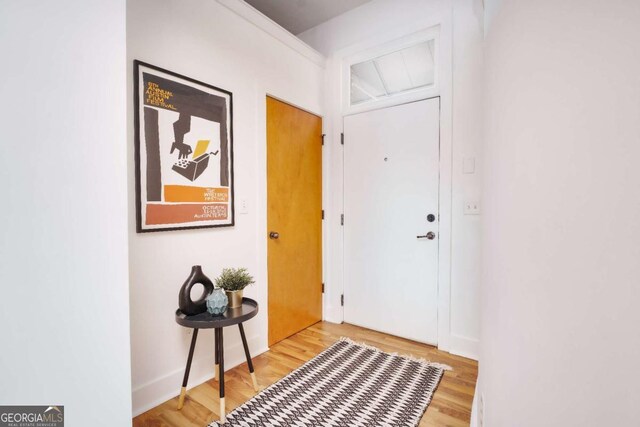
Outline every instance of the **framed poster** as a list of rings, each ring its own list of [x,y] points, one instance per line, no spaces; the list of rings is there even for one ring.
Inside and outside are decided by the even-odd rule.
[[[137,232],[142,232],[228,226],[234,226],[232,94],[227,91],[139,61],[134,61],[135,147],[136,179]]]

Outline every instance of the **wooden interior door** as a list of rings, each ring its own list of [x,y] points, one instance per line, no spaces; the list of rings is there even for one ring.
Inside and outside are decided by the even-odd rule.
[[[268,205],[267,209],[268,269],[268,289],[269,345],[276,343],[321,320],[322,314],[322,118],[267,96],[267,153]]]

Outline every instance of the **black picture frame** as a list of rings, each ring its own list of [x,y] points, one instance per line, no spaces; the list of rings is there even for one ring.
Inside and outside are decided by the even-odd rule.
[[[184,230],[226,227],[235,227],[234,149],[233,126],[233,94],[229,91],[148,63],[138,60],[134,60],[134,88],[134,140],[135,176],[136,232],[141,233]],[[142,175],[141,166],[141,110],[144,106],[140,105],[140,75],[143,68],[163,74],[168,77],[177,79],[190,84],[223,94],[228,97],[228,145],[227,149],[229,178],[228,193],[229,201],[227,211],[230,219],[225,223],[215,223],[183,225],[173,225],[146,227],[143,223]]]

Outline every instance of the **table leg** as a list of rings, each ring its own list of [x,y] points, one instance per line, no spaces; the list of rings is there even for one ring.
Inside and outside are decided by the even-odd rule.
[[[215,358],[214,375],[214,379],[219,379],[219,353],[218,355],[219,341],[218,330],[216,327],[215,332]]]
[[[224,424],[226,421],[225,398],[224,381],[224,356],[223,333],[223,328],[217,328],[219,341],[218,351],[219,371],[219,384],[220,406],[220,422]]]
[[[259,391],[259,389],[252,362],[246,337],[242,323],[239,323],[238,325],[241,337],[248,366],[250,374],[252,379],[253,385],[255,391]]]
[[[198,333],[198,329],[194,328],[191,342],[189,351],[188,358],[180,394],[177,409],[181,410],[184,404],[184,400],[186,395],[186,390],[187,384],[192,362],[194,351]]]

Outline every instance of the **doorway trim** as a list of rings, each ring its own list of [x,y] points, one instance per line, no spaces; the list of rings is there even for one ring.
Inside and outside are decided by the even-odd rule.
[[[448,352],[451,347],[451,254],[452,232],[452,150],[453,115],[452,56],[452,12],[448,10],[439,15],[434,15],[429,22],[422,22],[419,27],[401,29],[376,37],[341,50],[329,58],[327,67],[328,73],[327,93],[338,98],[329,98],[326,109],[332,114],[324,124],[330,137],[328,154],[332,157],[327,161],[334,165],[330,172],[332,180],[329,192],[340,194],[331,199],[331,220],[324,225],[328,228],[328,240],[334,243],[328,256],[326,279],[329,283],[328,291],[325,295],[325,320],[337,322],[344,322],[344,311],[340,303],[340,297],[344,292],[344,234],[339,219],[344,207],[344,157],[340,141],[343,130],[343,119],[349,112],[345,111],[342,102],[343,86],[345,82],[343,77],[344,63],[351,56],[385,43],[439,26],[438,72],[439,80],[437,91],[423,98],[440,97],[440,164],[439,197],[440,226],[438,244],[439,257],[438,262],[438,348]],[[345,143],[349,143],[347,135]]]

